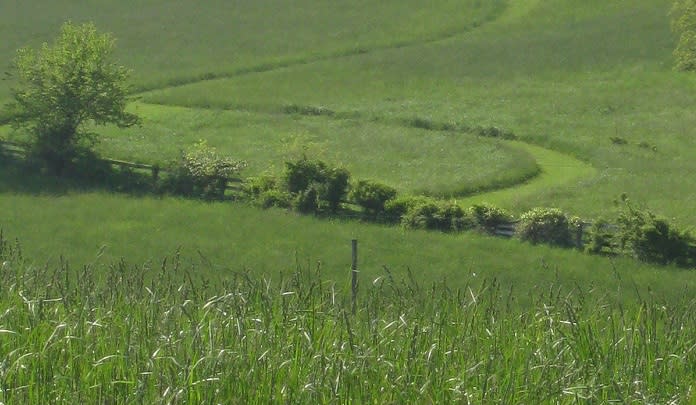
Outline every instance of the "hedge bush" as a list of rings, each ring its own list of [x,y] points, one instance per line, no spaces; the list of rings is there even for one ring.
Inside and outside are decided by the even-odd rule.
[[[358,205],[362,207],[366,212],[373,214],[383,213],[385,210],[385,204],[390,200],[394,199],[397,195],[397,190],[392,187],[376,182],[368,180],[361,180],[352,186],[350,194],[350,199]]]
[[[473,220],[476,227],[485,232],[492,234],[494,234],[497,227],[500,225],[511,223],[513,219],[512,215],[503,209],[485,203],[473,205],[469,210],[469,214]]]
[[[567,215],[559,209],[553,208],[535,208],[521,215],[517,230],[518,236],[524,241],[532,242],[533,244],[544,243],[557,246],[568,247],[575,244],[574,232],[571,229],[571,224]]]
[[[197,197],[211,200],[223,198],[228,179],[242,170],[246,166],[246,162],[236,160],[219,155],[215,149],[202,140],[197,143],[188,151],[182,154],[181,158],[169,169],[170,175],[165,181],[164,190],[172,193],[192,197]]]
[[[389,200],[385,203],[384,216],[394,222],[400,222],[405,214],[414,207],[434,200],[428,197],[422,196],[398,196],[393,199]]]
[[[339,208],[341,202],[347,194],[350,174],[346,169],[330,167],[322,161],[308,159],[304,157],[294,162],[286,162],[282,182],[287,192],[293,194],[296,198],[295,206],[303,212],[311,212],[309,208],[314,207],[313,213],[322,208],[327,208],[333,212]],[[316,196],[316,204],[309,202],[309,196]]]
[[[622,249],[642,261],[660,264],[674,264],[686,267],[694,267],[696,263],[696,241],[690,233],[678,229],[663,218],[659,218],[649,210],[636,208],[626,196],[622,194],[621,199],[622,205],[617,219],[618,231],[616,235],[618,241],[617,245]]]

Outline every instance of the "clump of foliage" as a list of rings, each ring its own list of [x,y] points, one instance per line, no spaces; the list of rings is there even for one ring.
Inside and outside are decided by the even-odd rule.
[[[440,208],[437,214],[440,222],[441,230],[446,231],[458,232],[474,228],[475,226],[475,222],[469,211],[466,210],[455,202],[442,202]]]
[[[294,206],[303,213],[316,212],[320,209],[327,208],[332,212],[336,212],[340,206],[341,202],[347,195],[350,174],[345,168],[330,167],[322,161],[303,158],[296,161],[285,162],[286,167],[282,179],[282,183],[286,191],[294,196],[295,200]]]
[[[660,264],[674,264],[686,267],[693,267],[696,263],[696,241],[690,233],[680,230],[663,218],[658,217],[647,209],[640,209],[632,204],[626,195],[622,195],[619,203],[621,208],[617,220],[618,231],[616,235],[618,247],[628,252],[638,259],[643,261]]]
[[[520,222],[517,227],[517,232],[521,240],[530,242],[534,244],[541,243],[564,247],[570,247],[578,244],[580,232],[582,232],[582,222],[577,218],[570,218],[565,213],[558,209],[552,208],[535,208],[523,214],[520,218]]]
[[[96,135],[86,130],[92,124],[100,125],[114,124],[120,127],[129,127],[139,123],[139,117],[126,111],[128,88],[126,84],[129,70],[110,61],[114,48],[114,39],[108,34],[100,34],[92,23],[77,25],[68,22],[62,26],[59,36],[52,45],[45,43],[37,50],[26,48],[19,49],[13,63],[18,85],[12,92],[13,99],[7,106],[7,113],[14,127],[27,129],[32,139],[29,152],[31,157],[40,162],[58,176],[96,142]]]
[[[400,219],[403,226],[413,229],[424,229],[437,230],[445,232],[455,232],[473,228],[476,225],[474,219],[470,216],[469,212],[454,202],[445,202],[439,201],[429,198],[413,199],[407,209]]]
[[[242,189],[243,194],[252,202],[256,205],[264,209],[272,207],[289,208],[292,206],[292,195],[286,191],[279,188],[278,182],[275,177],[269,175],[247,178]]]
[[[363,208],[367,212],[373,214],[379,214],[384,212],[386,203],[397,196],[397,190],[392,187],[377,182],[366,180],[360,180],[351,187],[350,198],[355,203]]]
[[[696,70],[696,0],[676,0],[673,5],[671,12],[671,23],[672,29],[678,37],[678,43],[673,53],[676,60],[676,69],[684,71],[692,71]]]
[[[598,219],[592,223],[588,231],[588,243],[585,249],[588,253],[603,255],[612,255],[616,254],[615,231],[614,227],[605,219]]]
[[[384,216],[393,222],[400,222],[404,214],[417,205],[431,201],[431,198],[423,196],[398,196],[385,202]]]
[[[494,234],[497,227],[500,225],[511,223],[513,219],[512,215],[503,209],[485,203],[473,205],[469,210],[469,213],[478,229],[490,234]]]
[[[426,198],[409,207],[407,211],[403,215],[401,219],[402,226],[412,229],[440,229],[442,225],[438,214],[440,208],[436,200],[430,198]]]
[[[201,140],[194,145],[191,149],[183,153],[181,157],[170,170],[170,175],[165,184],[164,189],[175,194],[191,197],[202,198],[208,200],[218,200],[223,199],[228,180],[236,175],[246,166],[246,162],[233,159],[220,155],[214,147],[208,146],[207,141]]]

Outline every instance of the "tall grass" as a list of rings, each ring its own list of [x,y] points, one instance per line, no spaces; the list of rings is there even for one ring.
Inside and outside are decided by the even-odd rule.
[[[27,266],[11,244],[1,241],[0,294],[0,400],[4,403],[350,403],[550,403],[607,402],[684,403],[694,399],[693,375],[696,370],[696,318],[694,301],[671,305],[649,296],[625,306],[605,302],[602,296],[583,287],[569,292],[554,288],[534,291],[530,306],[516,306],[513,294],[491,279],[455,290],[438,281],[424,288],[413,281],[394,280],[388,272],[374,280],[363,280],[359,291],[356,314],[352,316],[344,283],[324,278],[322,267],[306,268],[268,280],[242,273],[229,277],[222,285],[212,286],[174,256],[162,262],[156,277],[147,281],[140,270],[120,261],[103,273],[86,266],[74,278],[65,266],[46,268]]]

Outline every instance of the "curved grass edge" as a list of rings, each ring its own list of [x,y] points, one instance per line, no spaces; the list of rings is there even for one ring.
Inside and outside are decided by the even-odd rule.
[[[484,202],[506,206],[512,205],[516,202],[527,197],[540,193],[554,187],[570,185],[595,176],[599,172],[593,166],[566,154],[521,141],[507,141],[518,148],[522,148],[535,157],[541,170],[538,176],[522,184],[498,190],[475,195],[459,200],[463,204],[475,204]]]

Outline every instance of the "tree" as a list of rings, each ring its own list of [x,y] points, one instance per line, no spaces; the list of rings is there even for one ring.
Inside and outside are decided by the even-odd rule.
[[[96,136],[88,131],[88,126],[92,124],[100,125],[115,124],[120,127],[128,127],[140,123],[136,115],[126,112],[127,90],[126,81],[129,75],[129,70],[110,61],[115,42],[111,35],[99,33],[93,23],[78,25],[67,22],[61,28],[59,36],[52,45],[45,43],[37,50],[26,48],[19,49],[13,63],[19,83],[13,90],[13,100],[7,105],[14,128],[27,128],[32,138],[30,153],[58,175],[62,174],[65,167],[90,148],[96,140]]]
[[[678,36],[678,43],[674,53],[676,60],[676,69],[684,71],[692,71],[696,70],[696,0],[676,0],[673,6],[670,14],[672,19],[671,23],[672,29]]]

